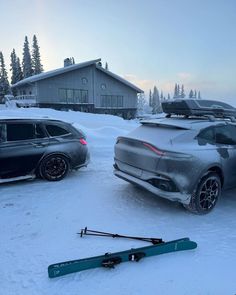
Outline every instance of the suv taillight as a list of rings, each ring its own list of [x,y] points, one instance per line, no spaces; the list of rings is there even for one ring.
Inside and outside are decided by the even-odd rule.
[[[150,144],[143,142],[143,145],[155,153],[160,156],[162,156],[166,153],[165,152],[158,149]]]
[[[87,145],[87,143],[85,139],[81,138],[79,140],[82,145]]]

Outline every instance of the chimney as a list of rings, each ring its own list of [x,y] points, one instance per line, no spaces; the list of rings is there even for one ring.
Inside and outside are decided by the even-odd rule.
[[[72,63],[71,64],[71,59],[70,58],[66,58],[65,60],[64,58],[64,67],[70,66]]]

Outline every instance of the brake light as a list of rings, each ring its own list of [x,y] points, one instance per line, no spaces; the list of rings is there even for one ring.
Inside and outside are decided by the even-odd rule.
[[[79,140],[82,145],[87,145],[87,143],[85,139],[81,138]]]
[[[155,153],[160,156],[162,156],[166,153],[162,151],[151,145],[147,143],[145,143],[143,142],[144,147],[145,146]]]

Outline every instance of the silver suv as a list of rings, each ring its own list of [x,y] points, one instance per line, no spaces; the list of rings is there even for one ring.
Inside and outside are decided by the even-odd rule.
[[[139,127],[128,134],[127,136],[118,138],[115,147],[115,155],[114,174],[119,177],[125,180],[140,186],[157,195],[164,198],[182,203],[184,207],[193,212],[199,214],[205,214],[212,210],[221,194],[222,188],[226,189],[236,187],[236,135],[235,111],[231,106],[231,111],[224,110],[219,103],[214,102],[214,106],[206,108],[200,106],[198,110],[190,110],[186,107],[179,111],[176,117],[174,108],[171,112],[164,104],[163,109],[167,109],[167,117],[148,121],[143,121]],[[173,105],[178,108],[178,102],[174,101]],[[184,112],[184,116],[180,115]]]

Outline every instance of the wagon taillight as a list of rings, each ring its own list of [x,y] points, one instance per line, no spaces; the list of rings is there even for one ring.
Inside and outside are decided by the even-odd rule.
[[[87,145],[87,143],[85,139],[84,138],[80,138],[79,140],[82,145]]]

